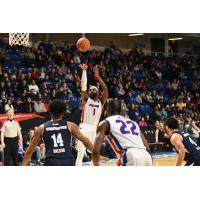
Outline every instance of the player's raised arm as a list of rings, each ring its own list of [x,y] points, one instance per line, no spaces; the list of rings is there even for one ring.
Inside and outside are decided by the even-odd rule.
[[[108,97],[108,89],[106,85],[99,75],[99,70],[97,64],[94,68],[94,71],[96,79],[98,80],[103,90],[102,97],[102,101],[103,105],[104,105]]]
[[[88,150],[92,151],[93,147],[93,146],[89,139],[82,134],[79,129],[77,125],[71,122],[67,122],[67,127],[68,125],[69,130],[74,137],[81,141]]]
[[[93,163],[95,166],[99,166],[100,152],[101,148],[106,132],[110,131],[109,130],[109,124],[108,122],[104,120],[105,121],[101,122],[97,128],[97,135],[95,140],[93,149],[92,154],[92,159]]]
[[[25,154],[22,165],[25,166],[27,166],[29,162],[31,159],[32,154],[34,151],[36,147],[40,141],[42,137],[44,130],[44,125],[40,125],[42,126],[39,126],[36,130],[35,134]]]
[[[89,67],[85,64],[81,64],[80,67],[81,67],[83,71],[82,71],[81,86],[81,94],[82,104],[83,106],[86,102],[88,98],[87,89],[87,67]]]
[[[183,139],[180,135],[176,134],[177,135],[173,135],[170,140],[172,144],[173,146],[174,144],[174,146],[178,152],[178,157],[177,161],[176,166],[181,166],[184,160],[185,154],[186,153],[185,148],[182,141],[183,141]]]

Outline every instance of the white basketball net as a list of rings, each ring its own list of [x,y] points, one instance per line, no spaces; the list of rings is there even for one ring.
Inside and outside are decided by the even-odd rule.
[[[14,45],[18,45],[29,46],[29,33],[9,33],[9,45],[13,46]]]

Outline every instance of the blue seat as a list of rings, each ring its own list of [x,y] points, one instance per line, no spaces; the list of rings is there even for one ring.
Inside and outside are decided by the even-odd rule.
[[[142,115],[145,115],[146,113],[146,109],[144,105],[140,105],[140,110]]]
[[[74,91],[74,88],[73,83],[69,82],[67,84],[69,89],[72,91]]]
[[[151,114],[153,110],[150,105],[146,104],[145,107],[145,111],[146,113],[144,114]]]
[[[81,98],[71,97],[69,102],[70,106],[75,107],[75,106],[79,106],[80,102],[81,102],[80,99]]]

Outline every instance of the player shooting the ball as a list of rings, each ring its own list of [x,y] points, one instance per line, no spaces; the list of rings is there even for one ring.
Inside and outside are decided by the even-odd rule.
[[[99,75],[99,70],[97,64],[94,68],[94,72],[95,78],[99,82],[101,87],[102,87],[103,91],[101,97],[99,94],[99,90],[98,88],[94,86],[90,86],[89,91],[88,93],[87,90],[87,70],[88,66],[85,64],[80,65],[81,69],[82,67],[81,89],[82,109],[81,122],[79,127],[82,134],[84,134],[93,144],[96,136],[96,131],[101,115],[103,107],[108,97],[108,89],[106,85]],[[85,153],[86,148],[85,147],[80,140],[77,144],[77,149],[78,153],[77,156],[76,163],[77,167],[82,165],[82,161]],[[107,159],[105,158],[105,160],[109,160]]]

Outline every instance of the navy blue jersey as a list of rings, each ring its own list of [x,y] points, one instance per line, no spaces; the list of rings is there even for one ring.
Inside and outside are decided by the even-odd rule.
[[[179,134],[182,136],[183,140],[183,144],[186,150],[185,160],[184,158],[184,160],[188,162],[189,161],[196,162],[200,162],[200,146],[192,139],[188,133],[180,132],[173,132]]]
[[[3,162],[3,152],[0,151],[0,162]]]
[[[72,159],[73,157],[72,151],[71,148],[71,134],[68,129],[67,124],[68,123],[64,120],[56,121],[56,122],[51,120],[51,121],[46,122],[44,125],[44,130],[43,139],[45,144],[46,154],[46,158],[50,158],[67,159]]]

